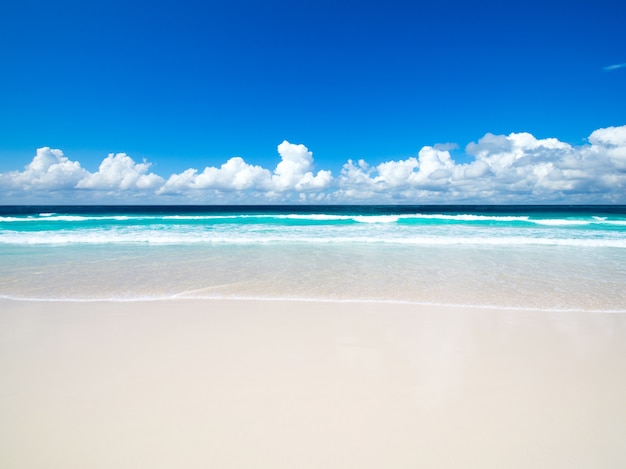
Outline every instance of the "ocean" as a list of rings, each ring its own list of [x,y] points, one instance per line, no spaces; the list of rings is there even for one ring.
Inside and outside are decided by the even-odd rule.
[[[401,206],[2,206],[0,210],[0,297],[27,300],[108,300],[127,301],[145,299],[198,298],[296,299],[327,301],[368,301],[573,311],[626,312],[626,206]]]

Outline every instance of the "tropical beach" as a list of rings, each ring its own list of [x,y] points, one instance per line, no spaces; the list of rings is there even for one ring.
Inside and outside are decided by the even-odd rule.
[[[21,0],[0,3],[0,469],[341,468],[419,468],[622,469],[626,467],[626,74],[626,2],[492,1],[321,0],[298,2],[282,0],[49,2]]]
[[[625,207],[389,207],[48,207],[5,207],[0,217],[0,253],[5,260],[0,279],[0,376],[0,462],[3,467],[360,467],[621,467],[625,462],[626,409],[622,402],[626,389]]]

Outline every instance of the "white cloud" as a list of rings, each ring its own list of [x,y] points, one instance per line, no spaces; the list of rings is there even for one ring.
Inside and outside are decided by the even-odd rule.
[[[403,160],[383,162],[373,168],[363,160],[359,160],[357,165],[350,159],[343,167],[339,181],[343,195],[361,198],[371,196],[376,193],[384,193],[388,195],[395,190],[422,189],[445,184],[452,174],[455,167],[448,150],[441,150],[428,146],[421,149],[417,158],[411,157]]]
[[[450,177],[455,166],[448,150],[439,150],[435,148],[427,146],[422,148],[419,152],[418,158],[419,160],[419,181],[425,181],[429,179],[433,181]]]
[[[292,144],[285,140],[277,148],[281,159],[276,168],[272,177],[273,187],[275,191],[295,190],[299,191],[320,190],[327,188],[333,179],[330,171],[320,171],[314,176],[311,170],[313,167],[313,154],[302,144]]]
[[[193,187],[194,187],[197,176],[197,170],[190,168],[179,174],[172,174],[163,186],[157,192],[161,194],[172,194],[181,193]]]
[[[219,168],[211,167],[206,167],[202,173],[198,173],[196,169],[189,169],[179,174],[173,174],[159,191],[161,193],[183,193],[189,190],[204,190],[211,189],[219,191],[227,191],[262,190],[269,187],[271,175],[269,171],[259,166],[254,166],[247,163],[240,157],[231,158]]]
[[[590,145],[574,147],[555,138],[539,139],[528,133],[512,133],[508,135],[487,134],[475,143],[467,145],[466,154],[474,158],[470,163],[456,164],[445,146],[422,147],[417,158],[411,157],[404,160],[384,162],[373,168],[362,160],[356,165],[351,159],[344,165],[339,180],[339,197],[345,199],[374,199],[383,203],[402,199],[410,203],[441,203],[458,201],[499,203],[532,202],[626,202],[625,188],[626,184],[626,126],[596,130],[589,138]]]
[[[462,165],[456,168],[456,179],[464,180],[462,179],[470,180],[480,178],[485,176],[491,172],[489,164],[484,161],[474,161],[473,163],[466,165]]]
[[[619,127],[610,127],[596,130],[590,135],[589,140],[593,145],[616,146],[626,146],[626,125]]]
[[[273,170],[250,164],[240,157],[232,157],[218,167],[207,167],[201,172],[192,168],[166,178],[149,172],[150,162],[137,163],[125,153],[107,155],[94,174],[84,170],[78,161],[71,161],[59,150],[41,148],[24,170],[0,174],[0,203],[20,203],[27,194],[40,193],[45,202],[57,202],[58,193],[70,194],[65,201],[86,199],[98,203],[104,190],[108,199],[123,200],[129,197],[147,202],[169,201],[208,203],[428,203],[626,203],[626,126],[598,129],[590,134],[587,145],[573,146],[554,138],[539,139],[528,133],[512,133],[508,135],[487,134],[466,146],[466,162],[456,163],[449,152],[457,146],[453,144],[426,146],[407,158],[372,165],[362,159],[347,161],[336,178],[328,169],[315,172],[313,154],[306,146],[283,141],[277,148],[280,159]]]
[[[179,174],[173,174],[158,192],[162,194],[188,194],[194,197],[202,196],[197,191],[233,192],[238,191],[264,192],[268,198],[275,200],[293,197],[297,200],[303,200],[299,193],[311,191],[320,191],[329,187],[332,181],[332,175],[330,171],[320,171],[314,175],[312,171],[313,167],[313,154],[302,144],[297,145],[284,141],[278,146],[278,152],[281,159],[272,174],[268,169],[246,163],[242,157],[233,157],[218,168],[214,167],[206,167],[201,174],[196,169],[189,169]],[[289,192],[293,194],[283,194]]]
[[[406,186],[408,184],[414,182],[418,174],[416,170],[419,166],[418,159],[411,157],[405,160],[384,162],[375,167],[377,174],[379,175],[374,178],[374,182],[382,189],[386,189]]]
[[[615,167],[622,171],[626,170],[626,126],[620,127],[610,127],[596,130],[590,135],[589,140],[592,144],[593,148],[596,153],[604,153]]]
[[[137,163],[130,157],[124,153],[117,154],[109,154],[101,163],[97,172],[89,174],[77,183],[76,188],[81,189],[90,189],[110,191],[115,190],[144,190],[155,189],[163,184],[163,178],[152,173],[146,174],[151,164],[146,162],[141,163]]]
[[[63,155],[61,150],[44,147],[37,150],[36,154],[31,162],[25,167],[24,171],[20,172],[16,171],[0,174],[0,187],[12,188],[26,190],[58,190],[71,189],[87,174],[86,170],[82,168],[79,162],[71,161]]]

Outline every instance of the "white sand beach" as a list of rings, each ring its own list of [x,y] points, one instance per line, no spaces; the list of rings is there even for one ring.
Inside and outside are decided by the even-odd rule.
[[[0,300],[0,468],[329,468],[435,467],[446,468],[626,468],[626,314],[508,310],[423,306],[406,304],[222,300],[183,300],[140,302],[48,302]]]

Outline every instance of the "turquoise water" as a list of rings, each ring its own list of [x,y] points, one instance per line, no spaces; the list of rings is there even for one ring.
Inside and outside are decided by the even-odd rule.
[[[626,206],[559,207],[515,206],[468,206],[246,207],[150,207],[0,207],[0,296],[27,299],[122,300],[181,297],[219,298],[282,298],[355,301],[365,300],[569,310],[626,311]]]

